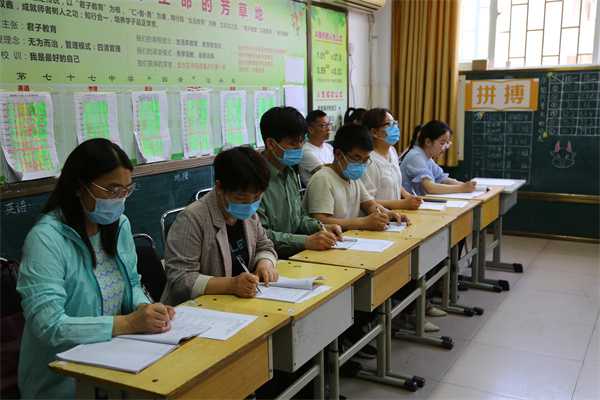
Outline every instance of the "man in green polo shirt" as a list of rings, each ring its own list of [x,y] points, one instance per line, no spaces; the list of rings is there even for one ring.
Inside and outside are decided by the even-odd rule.
[[[257,212],[268,237],[274,244],[279,258],[287,258],[305,249],[320,250],[327,250],[336,243],[336,239],[342,239],[341,228],[337,225],[322,225],[322,229],[316,219],[310,218],[302,207],[298,177],[293,167],[302,159],[302,144],[308,128],[305,118],[293,107],[274,107],[266,112],[261,119],[260,125],[262,137],[265,144],[263,155],[267,160],[271,176],[268,189],[263,194],[262,200]]]

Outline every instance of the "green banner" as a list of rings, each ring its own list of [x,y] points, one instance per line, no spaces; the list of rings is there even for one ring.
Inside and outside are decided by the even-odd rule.
[[[326,112],[332,125],[332,131],[336,131],[341,124],[348,105],[348,78],[347,45],[347,17],[346,13],[320,7],[311,6],[311,15],[312,63],[313,88],[312,101],[313,109],[318,109]]]
[[[85,1],[81,0],[31,1],[1,1],[0,51],[2,59],[0,82],[22,84],[149,85],[244,85],[281,86],[285,80],[285,56],[306,57],[306,4],[288,0],[237,1],[233,0],[107,0]]]

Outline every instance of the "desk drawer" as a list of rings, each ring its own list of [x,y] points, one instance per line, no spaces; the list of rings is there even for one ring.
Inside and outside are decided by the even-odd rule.
[[[292,323],[284,326],[273,334],[273,361],[275,369],[287,372],[294,372],[313,357],[353,324],[353,287],[349,286],[335,296]],[[289,304],[292,309],[294,304]]]
[[[394,293],[406,284],[410,279],[410,252],[396,259],[395,259],[386,266],[379,269],[373,274],[366,274],[355,283],[354,300],[354,305],[356,310],[368,312],[373,310],[390,297]]]
[[[452,241],[451,246],[455,246],[458,242],[467,236],[472,231],[473,227],[473,212],[468,212],[458,218],[452,225]]]
[[[428,239],[427,239],[415,249],[412,251],[411,260],[411,279],[415,280],[424,275],[441,261],[448,257],[450,244],[449,229],[446,228]]]
[[[517,191],[512,192],[514,193],[501,193],[500,196],[500,200],[499,215],[503,215],[515,205],[516,205],[517,201]]]
[[[495,196],[494,198],[482,204],[481,215],[481,229],[486,228],[489,224],[497,219],[499,215],[499,200],[500,196]]]

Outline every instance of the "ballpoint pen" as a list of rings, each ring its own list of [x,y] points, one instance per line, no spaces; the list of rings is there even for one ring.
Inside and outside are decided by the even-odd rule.
[[[378,209],[380,208],[376,206],[376,209],[378,213],[381,213],[380,209]],[[389,222],[386,222],[386,225],[389,229],[390,227]]]
[[[143,283],[142,285],[141,283],[141,287],[144,294],[151,304],[156,302],[153,299],[153,298]],[[168,314],[167,315],[167,320],[163,321],[165,322],[165,326],[167,326],[169,325]]]
[[[466,172],[465,177],[468,183],[470,180],[471,180],[468,173],[467,174]]]
[[[241,255],[237,255],[236,257],[238,261],[241,265],[245,272],[250,273],[248,269],[244,260]],[[262,293],[258,285],[256,287],[258,293],[262,294]]]

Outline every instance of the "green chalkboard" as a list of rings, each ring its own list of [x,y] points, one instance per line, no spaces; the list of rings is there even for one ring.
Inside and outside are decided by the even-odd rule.
[[[160,226],[160,217],[165,211],[175,208],[186,206],[192,202],[196,191],[214,186],[213,166],[206,166],[197,168],[175,172],[135,178],[132,181],[136,183],[136,189],[132,196],[127,199],[125,213],[130,221],[133,233],[145,233],[151,235],[154,241],[162,258],[164,249],[161,237]],[[0,256],[9,259],[20,260],[23,243],[27,234],[50,196],[50,193],[29,196],[13,199],[0,199],[0,205],[2,212],[2,223],[0,227],[1,244],[0,249]]]
[[[524,179],[528,183],[520,189],[526,191],[595,195],[599,195],[600,145],[600,69],[582,69],[554,71],[489,73],[466,75],[468,81],[478,80],[535,78],[539,79],[538,109],[534,111],[466,111],[464,120],[465,140],[465,161],[473,176],[480,176],[513,179]]]

